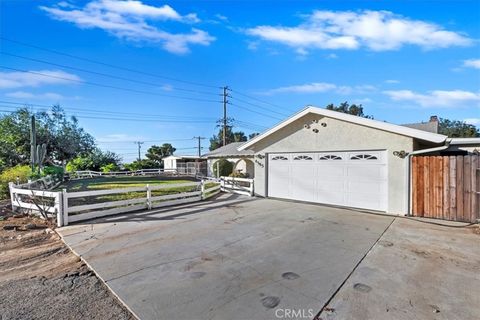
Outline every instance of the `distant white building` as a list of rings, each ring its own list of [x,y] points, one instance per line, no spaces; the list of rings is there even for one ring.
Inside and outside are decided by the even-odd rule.
[[[178,156],[172,155],[162,159],[164,164],[164,170],[167,171],[176,172],[182,174],[191,174],[193,175],[198,174],[205,175],[207,174],[206,165],[206,158],[195,156]]]

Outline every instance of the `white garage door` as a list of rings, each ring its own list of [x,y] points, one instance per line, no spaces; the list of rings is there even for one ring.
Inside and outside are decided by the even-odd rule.
[[[383,211],[387,211],[387,164],[385,151],[351,151],[345,152],[299,153],[285,153],[269,154],[268,173],[268,196],[275,197],[360,208]]]

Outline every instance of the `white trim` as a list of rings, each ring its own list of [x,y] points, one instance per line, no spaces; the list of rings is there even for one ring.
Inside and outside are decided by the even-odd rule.
[[[447,136],[442,135],[411,128],[380,121],[365,118],[339,112],[316,107],[309,106],[260,135],[252,139],[239,147],[238,150],[241,151],[247,149],[277,131],[281,129],[307,114],[312,113],[360,125],[377,129],[394,133],[401,135],[435,143],[445,143]]]
[[[480,146],[480,138],[449,138],[450,144],[451,145],[476,145]]]

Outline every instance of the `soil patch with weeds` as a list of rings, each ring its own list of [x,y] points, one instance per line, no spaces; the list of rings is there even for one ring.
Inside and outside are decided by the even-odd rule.
[[[110,292],[106,286],[65,246],[56,233],[49,229],[49,223],[37,218],[27,217],[4,217],[0,222],[0,319],[9,319],[135,319]],[[5,230],[3,226],[16,226],[10,230]]]

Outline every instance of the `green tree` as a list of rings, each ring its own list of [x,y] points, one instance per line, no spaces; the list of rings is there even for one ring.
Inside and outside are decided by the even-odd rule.
[[[45,143],[47,147],[46,163],[59,163],[66,162],[81,154],[88,153],[95,149],[95,142],[93,137],[87,133],[79,126],[78,121],[75,117],[67,117],[62,109],[58,106],[53,106],[51,112],[46,112],[32,113],[26,108],[21,108],[12,113],[0,116],[0,163],[5,167],[10,167],[20,164],[28,164],[30,160],[30,117],[35,114],[36,134],[37,145],[40,145]]]
[[[449,137],[480,137],[480,133],[478,128],[474,125],[468,124],[463,121],[440,118],[439,123],[438,133],[445,135]]]
[[[373,116],[367,115],[364,114],[363,107],[361,104],[351,104],[351,106],[348,102],[344,102],[339,105],[340,106],[335,106],[334,104],[330,104],[326,106],[326,109],[330,110],[344,113],[353,115],[370,119],[373,119]]]
[[[228,126],[227,125],[226,136],[226,143],[228,144],[234,142],[240,142],[247,141],[247,137],[244,132],[240,131],[233,132],[232,127]],[[223,128],[220,128],[218,134],[215,135],[210,138],[210,145],[209,150],[212,151],[218,148],[223,146]]]
[[[111,169],[119,167],[122,160],[120,156],[112,152],[108,151],[104,152],[97,148],[92,152],[85,154],[83,154],[73,159],[68,162],[66,167],[69,172],[86,170],[99,171]]]
[[[165,143],[160,146],[153,145],[147,150],[146,157],[150,160],[154,161],[160,164],[162,159],[165,157],[172,155],[177,150],[169,143]]]
[[[259,135],[261,134],[257,132],[253,133],[252,133],[248,135],[248,140],[250,140],[254,138]]]

